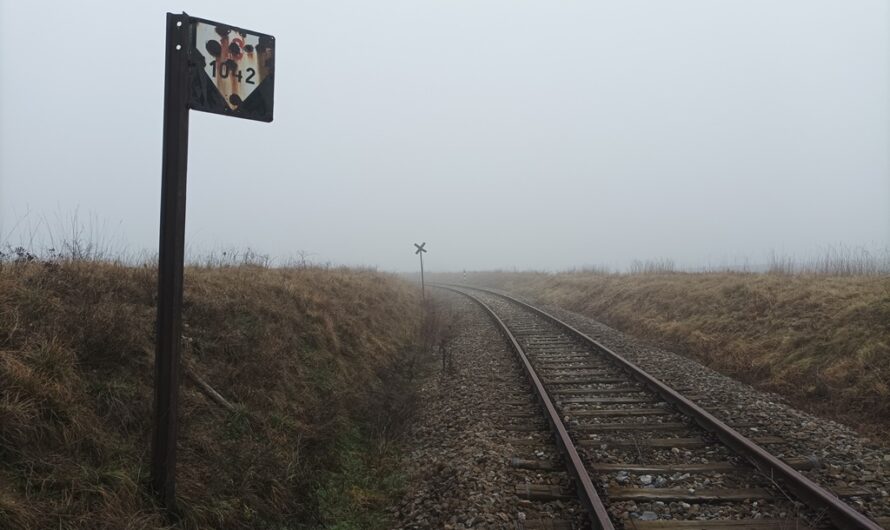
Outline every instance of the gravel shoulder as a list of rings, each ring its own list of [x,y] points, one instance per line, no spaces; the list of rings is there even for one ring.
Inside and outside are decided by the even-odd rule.
[[[431,360],[421,390],[418,416],[406,438],[402,465],[407,478],[406,495],[390,510],[394,528],[412,529],[427,528],[460,529],[585,528],[585,513],[575,499],[546,502],[523,500],[516,493],[518,484],[548,484],[561,487],[570,486],[566,472],[521,469],[511,466],[511,458],[535,459],[545,462],[556,461],[556,449],[548,433],[534,429],[524,432],[543,421],[518,363],[482,310],[464,297],[451,293],[435,292],[436,298],[459,316],[459,332],[448,348],[452,366],[443,371],[439,357]],[[527,446],[517,444],[522,439],[533,441]],[[555,522],[562,522],[563,526],[549,526]]]

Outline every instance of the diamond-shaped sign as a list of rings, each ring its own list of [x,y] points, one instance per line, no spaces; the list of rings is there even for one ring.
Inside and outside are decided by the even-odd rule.
[[[215,22],[192,18],[193,41],[191,59],[193,65],[192,74],[192,88],[190,105],[193,109],[264,121],[272,121],[273,86],[275,44],[274,37]]]

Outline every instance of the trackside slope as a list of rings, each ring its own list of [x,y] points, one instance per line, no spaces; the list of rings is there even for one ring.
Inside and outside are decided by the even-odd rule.
[[[341,486],[324,477],[337,477],[343,465],[354,466],[369,438],[365,433],[386,425],[398,404],[390,398],[403,379],[393,382],[392,371],[416,345],[420,310],[419,297],[409,285],[391,276],[364,270],[307,268],[273,269],[257,267],[187,268],[185,282],[183,365],[234,404],[231,410],[217,405],[184,377],[182,387],[178,475],[179,521],[168,521],[144,490],[147,482],[152,394],[156,274],[154,267],[126,267],[106,263],[68,261],[0,264],[0,528],[308,528],[325,526],[333,495],[339,503],[373,502],[376,494],[350,484]]]

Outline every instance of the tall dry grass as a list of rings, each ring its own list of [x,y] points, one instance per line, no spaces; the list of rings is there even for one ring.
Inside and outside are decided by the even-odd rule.
[[[156,279],[155,267],[122,265],[74,259],[42,260],[23,252],[0,261],[0,528],[31,528],[310,528],[324,523],[321,483],[341,465],[336,444],[356,431],[388,423],[387,410],[403,407],[392,395],[406,382],[393,370],[416,344],[420,317],[418,294],[401,280],[371,271],[315,268],[273,269],[255,266],[191,267],[186,269],[184,313],[185,365],[233,404],[231,411],[218,406],[183,377],[178,468],[179,522],[168,522],[146,490],[152,397]]]
[[[890,274],[855,274],[855,269],[844,268],[839,274],[833,266],[818,273],[791,273],[788,268],[771,273],[708,272],[704,273],[644,272],[629,274],[575,272],[560,274],[534,273],[477,273],[469,278],[475,283],[498,288],[593,317],[613,327],[693,357],[722,372],[767,390],[775,391],[802,408],[837,419],[869,433],[890,433]]]

